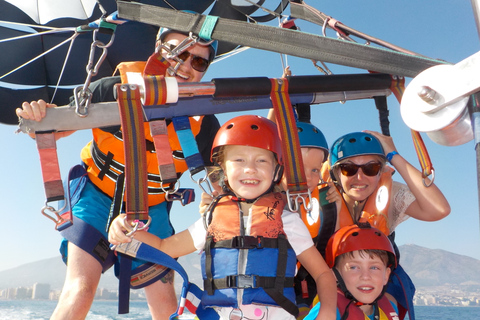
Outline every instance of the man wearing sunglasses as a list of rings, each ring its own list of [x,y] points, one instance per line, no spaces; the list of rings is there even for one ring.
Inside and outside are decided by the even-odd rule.
[[[342,199],[341,209],[337,214],[337,230],[342,227],[356,223],[368,221],[371,225],[381,230],[393,239],[395,228],[402,222],[411,217],[425,221],[437,221],[447,216],[450,212],[450,206],[443,194],[433,182],[428,188],[424,185],[421,172],[413,166],[397,152],[392,138],[373,131],[347,133],[335,141],[331,147],[330,156],[330,177],[335,183]],[[408,308],[413,311],[412,299],[415,289],[408,276],[399,265],[393,272],[403,280],[403,286],[398,283],[397,277],[391,277],[394,284],[390,283],[387,291],[395,297],[403,308],[403,316]],[[405,184],[391,180],[394,172],[399,173]],[[409,301],[405,301],[403,287],[410,291]],[[414,317],[412,312],[410,316],[410,320]],[[386,164],[388,160],[391,167]]]
[[[72,212],[75,218],[74,225],[66,229],[72,234],[83,236],[74,236],[78,241],[63,234],[66,238],[62,242],[61,251],[67,266],[67,273],[61,296],[51,319],[84,319],[87,315],[94,298],[102,272],[111,267],[113,259],[110,264],[106,264],[105,257],[93,250],[87,250],[83,240],[92,239],[105,244],[102,248],[108,248],[107,233],[110,209],[118,198],[115,194],[119,173],[124,169],[123,156],[123,138],[121,126],[92,129],[93,140],[83,148],[81,153],[82,163],[86,171],[81,178],[81,188],[75,188],[78,192],[78,201],[72,205]],[[216,53],[217,41],[206,41],[195,36],[161,28],[154,48],[171,64],[164,76],[176,78],[178,82],[200,82]],[[167,120],[171,150],[155,150],[148,123],[145,124],[149,181],[149,215],[152,219],[148,231],[162,238],[172,235],[174,231],[169,218],[171,202],[165,201],[164,188],[160,184],[156,152],[172,152],[178,178],[187,168],[171,121]],[[132,279],[149,278],[139,288],[144,286],[148,304],[153,319],[167,319],[178,308],[173,283],[173,271],[143,261],[133,260],[132,265]],[[190,118],[191,127],[199,150],[206,165],[213,165],[210,161],[210,152],[215,135],[220,126],[214,115]],[[113,86],[121,81],[121,76],[100,79],[91,84],[92,102],[115,101]],[[46,114],[46,108],[55,107],[55,105],[40,101],[25,102],[15,111],[19,117],[40,121]],[[56,133],[56,139],[67,136],[73,132]],[[109,258],[112,252],[104,252]],[[146,64],[141,62],[135,66]]]

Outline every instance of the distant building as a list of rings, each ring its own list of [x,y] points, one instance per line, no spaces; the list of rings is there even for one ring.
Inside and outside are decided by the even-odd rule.
[[[13,298],[16,299],[28,299],[32,296],[28,296],[28,292],[27,288],[23,287],[18,287],[14,289],[14,291],[15,293]]]
[[[32,295],[32,299],[49,299],[50,289],[50,284],[47,284],[35,283],[33,287]]]

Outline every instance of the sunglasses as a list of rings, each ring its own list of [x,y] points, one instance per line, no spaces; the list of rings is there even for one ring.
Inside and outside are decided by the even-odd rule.
[[[352,176],[356,174],[359,168],[361,168],[363,172],[366,176],[376,176],[379,172],[383,165],[377,162],[370,162],[370,163],[359,165],[352,163],[345,163],[339,164],[339,169],[340,167],[341,173],[345,176]]]
[[[191,61],[191,65],[193,69],[199,72],[205,72],[209,66],[210,62],[210,61],[202,57],[195,55],[190,52],[186,50],[185,50],[176,57],[184,62],[191,56],[192,57]],[[171,44],[167,44],[167,45],[170,49],[172,52],[176,47],[177,46]]]

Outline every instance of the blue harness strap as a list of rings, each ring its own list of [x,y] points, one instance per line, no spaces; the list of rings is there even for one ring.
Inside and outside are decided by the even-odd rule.
[[[386,292],[392,295],[397,301],[399,305],[399,315],[403,318],[407,312],[410,320],[415,320],[414,308],[413,303],[413,299],[416,289],[411,279],[401,266],[400,264],[392,271],[392,275],[390,277],[390,282],[388,283]]]
[[[60,232],[63,237],[91,255],[102,265],[102,272],[104,272],[110,268],[114,263],[116,258],[113,252],[109,248],[109,244],[106,238],[95,228],[77,217],[73,216],[73,225],[64,229]],[[64,263],[66,263],[67,257],[63,256]]]
[[[188,166],[191,176],[205,169],[204,163],[197,146],[196,141],[191,129],[190,122],[188,117],[176,117],[172,119],[172,121],[179,141],[184,155],[185,160]]]
[[[180,274],[183,279],[182,291],[180,297],[179,305],[176,312],[171,315],[170,319],[176,319],[176,317],[182,314],[185,306],[192,312],[196,312],[200,320],[214,320],[220,318],[212,308],[203,308],[202,305],[198,299],[201,295],[201,290],[194,284],[189,282],[187,273],[181,265],[174,259],[165,253],[139,241],[134,239],[129,243],[124,243],[112,248],[118,252],[143,260],[162,265],[175,271]],[[193,296],[197,298],[192,304],[192,301],[186,299]]]

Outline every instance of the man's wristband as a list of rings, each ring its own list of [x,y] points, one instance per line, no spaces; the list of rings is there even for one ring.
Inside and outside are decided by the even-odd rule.
[[[390,164],[391,162],[391,161],[394,156],[400,154],[396,151],[393,151],[391,152],[386,155],[386,159],[387,159]]]

